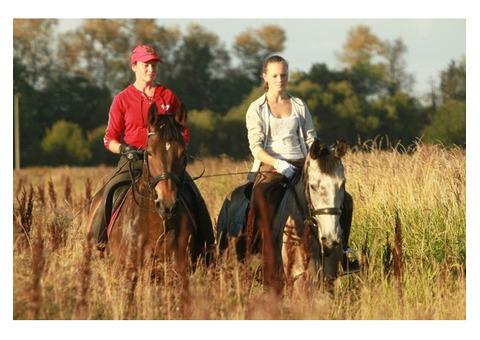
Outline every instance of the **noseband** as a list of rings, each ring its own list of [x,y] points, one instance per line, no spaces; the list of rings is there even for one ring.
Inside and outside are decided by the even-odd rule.
[[[312,217],[318,215],[341,215],[342,211],[342,209],[340,208],[334,208],[336,207],[331,208],[313,209],[310,203],[309,205],[309,217]]]

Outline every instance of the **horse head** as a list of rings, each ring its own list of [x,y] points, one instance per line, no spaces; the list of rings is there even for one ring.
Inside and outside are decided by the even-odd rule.
[[[144,177],[152,194],[155,198],[155,206],[157,211],[164,221],[172,217],[177,205],[181,188],[184,181],[186,162],[186,147],[183,134],[183,130],[186,122],[186,108],[182,105],[176,113],[159,114],[155,103],[149,108],[149,127],[146,146],[146,155]]]
[[[348,147],[345,141],[340,141],[337,145],[334,150],[323,146],[319,139],[315,139],[307,156],[304,169],[305,173],[305,196],[307,200],[310,223],[318,229],[318,240],[324,250],[331,250],[342,245],[342,236],[343,232],[340,222],[340,218],[345,191],[345,180],[344,169],[340,158],[345,155]]]

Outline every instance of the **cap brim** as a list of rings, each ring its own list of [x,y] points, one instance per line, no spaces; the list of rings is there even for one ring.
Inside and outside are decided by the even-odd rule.
[[[134,62],[134,63],[139,61],[142,62],[148,62],[153,60],[157,60],[158,62],[163,63],[163,60],[158,57],[152,56],[145,56],[147,57],[139,58]],[[133,63],[131,64],[133,65]]]

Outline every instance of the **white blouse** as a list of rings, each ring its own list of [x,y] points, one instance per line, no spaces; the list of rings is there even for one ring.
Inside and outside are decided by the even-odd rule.
[[[296,116],[292,113],[289,117],[279,118],[274,117],[269,108],[269,121],[270,125],[269,134],[265,147],[265,151],[272,155],[273,157],[288,160],[300,159],[305,157],[301,145],[298,133],[299,129],[299,122]]]

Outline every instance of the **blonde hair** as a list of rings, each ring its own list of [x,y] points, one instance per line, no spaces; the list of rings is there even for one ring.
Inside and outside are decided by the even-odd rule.
[[[289,68],[288,62],[282,57],[278,55],[273,55],[266,59],[266,60],[263,67],[263,74],[267,73],[267,69],[269,64],[274,63],[283,63],[286,67],[288,72],[288,66]],[[264,82],[264,91],[267,92],[268,92],[268,83],[266,82]]]

